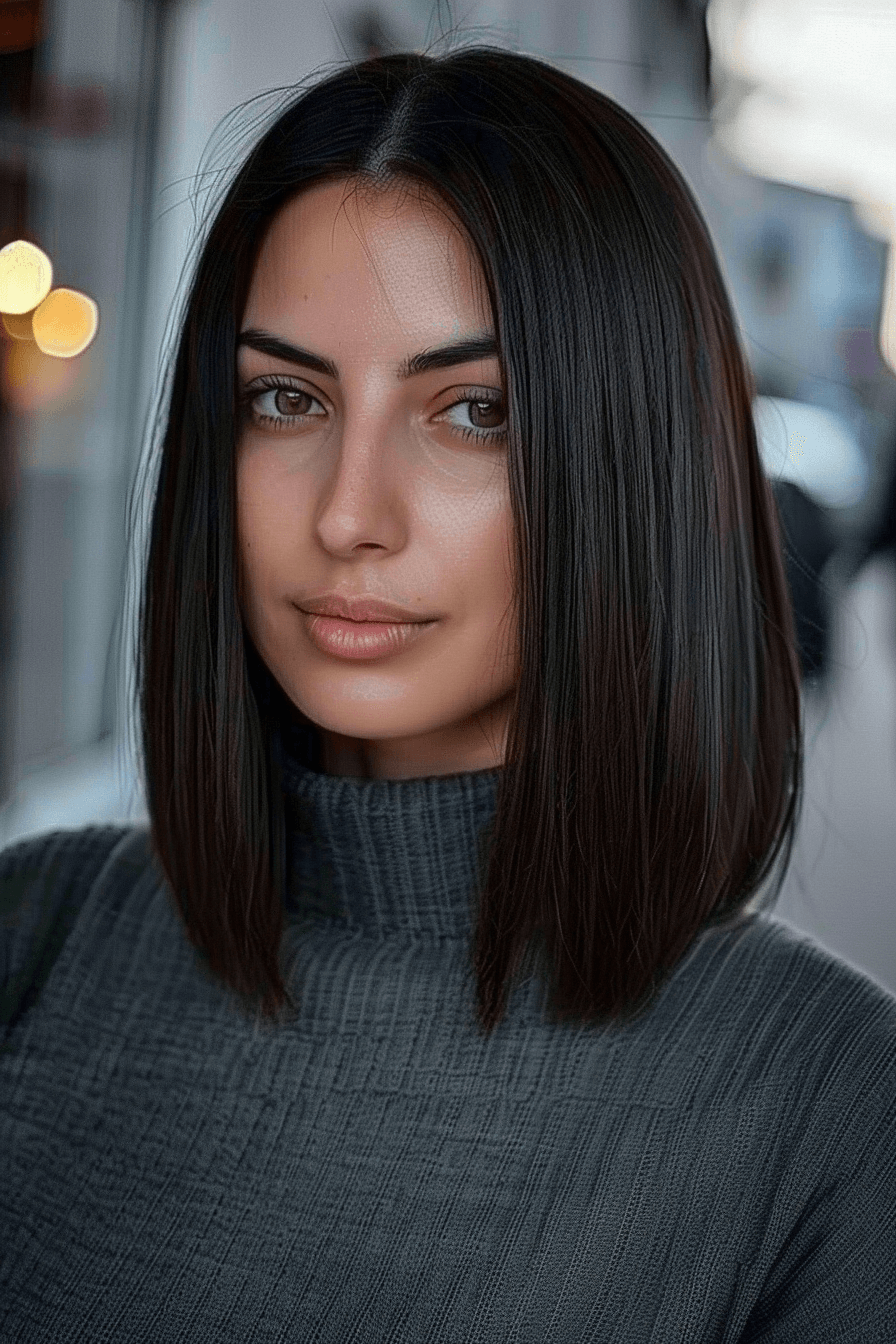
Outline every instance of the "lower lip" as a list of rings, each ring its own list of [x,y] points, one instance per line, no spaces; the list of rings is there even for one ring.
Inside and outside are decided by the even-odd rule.
[[[398,653],[420,638],[422,634],[436,625],[437,621],[412,623],[355,622],[302,611],[305,627],[311,640],[320,651],[347,660],[371,660]]]

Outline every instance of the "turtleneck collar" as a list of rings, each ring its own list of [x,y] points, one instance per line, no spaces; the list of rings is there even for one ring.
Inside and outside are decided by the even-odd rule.
[[[501,768],[400,780],[336,776],[323,773],[310,748],[311,734],[286,727],[281,733],[281,763],[286,823],[286,906],[290,918],[331,918],[376,939],[395,933],[468,940],[475,920],[475,903],[484,876]]]

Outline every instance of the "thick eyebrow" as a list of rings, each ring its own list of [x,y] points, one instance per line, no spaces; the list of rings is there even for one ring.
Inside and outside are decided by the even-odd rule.
[[[415,375],[432,370],[445,368],[500,354],[494,334],[488,333],[419,352],[403,361],[398,371],[399,380],[406,380]],[[275,358],[325,374],[338,381],[338,368],[327,359],[296,346],[270,333],[256,329],[248,329],[239,334],[237,346],[246,346]]]

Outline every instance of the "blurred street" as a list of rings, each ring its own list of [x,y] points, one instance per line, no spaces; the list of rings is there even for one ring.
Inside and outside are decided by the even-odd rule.
[[[896,989],[896,569],[877,557],[865,566],[834,612],[831,652],[832,680],[824,695],[805,695],[805,803],[792,861],[775,913],[860,967],[891,989]]]

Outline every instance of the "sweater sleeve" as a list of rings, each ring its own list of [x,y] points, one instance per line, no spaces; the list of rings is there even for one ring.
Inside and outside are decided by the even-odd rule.
[[[892,1344],[896,1339],[896,1076],[896,1059],[891,1073],[883,1082],[883,1092],[857,1102],[857,1129],[868,1141],[859,1143],[861,1156],[854,1169],[821,1192],[796,1223],[764,1283],[763,1291],[740,1337],[740,1344],[793,1344],[794,1340],[823,1344]]]
[[[90,826],[77,830],[56,830],[27,837],[0,851],[0,1031],[5,1036],[36,999],[46,981],[97,875],[111,852],[128,828],[121,826]]]

